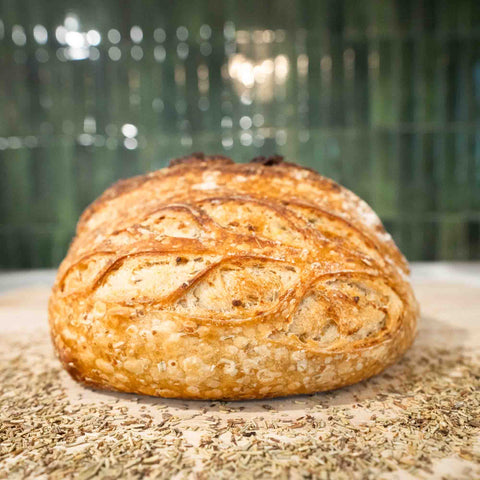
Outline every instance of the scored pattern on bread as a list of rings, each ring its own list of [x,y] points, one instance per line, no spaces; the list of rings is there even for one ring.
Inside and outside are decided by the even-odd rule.
[[[252,398],[310,392],[343,386],[373,375],[398,358],[413,340],[418,307],[407,279],[408,265],[370,207],[351,192],[308,169],[274,159],[257,159],[251,164],[236,164],[225,158],[198,155],[174,162],[171,167],[118,183],[109,189],[83,213],[68,255],[60,267],[49,305],[52,338],[62,361],[74,378],[99,387],[172,397],[199,398]]]

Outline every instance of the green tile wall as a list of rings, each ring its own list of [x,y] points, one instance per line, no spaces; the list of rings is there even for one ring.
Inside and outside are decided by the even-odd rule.
[[[0,268],[55,267],[64,255],[80,212],[114,180],[165,166],[168,159],[195,151],[223,153],[244,162],[256,155],[278,153],[336,179],[362,196],[373,206],[410,260],[457,260],[480,259],[480,2],[472,0],[376,1],[232,1],[114,1],[0,0]],[[129,123],[138,129],[133,138],[126,138],[121,129]]]

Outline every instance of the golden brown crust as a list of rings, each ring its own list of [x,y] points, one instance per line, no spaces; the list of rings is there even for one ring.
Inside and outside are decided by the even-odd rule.
[[[77,380],[96,387],[168,397],[241,399],[307,393],[341,387],[372,376],[396,360],[413,342],[418,308],[408,280],[408,265],[370,207],[351,192],[310,170],[282,161],[281,157],[258,157],[248,164],[236,164],[226,157],[197,154],[171,162],[171,167],[116,183],[84,211],[77,226],[77,235],[60,267],[49,304],[49,316],[54,345],[68,372]]]

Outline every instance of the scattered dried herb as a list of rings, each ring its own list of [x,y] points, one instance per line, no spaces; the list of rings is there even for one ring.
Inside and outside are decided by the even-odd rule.
[[[84,480],[94,478],[192,478],[196,479],[223,478],[381,478],[399,470],[414,476],[438,478],[435,468],[441,459],[454,458],[461,465],[452,478],[478,478],[480,474],[480,361],[457,350],[415,348],[398,364],[382,375],[363,383],[340,391],[296,398],[257,402],[241,402],[187,403],[105,394],[102,402],[74,401],[66,388],[65,374],[54,357],[46,333],[39,333],[37,337],[18,340],[4,336],[0,344],[0,478],[78,478]]]

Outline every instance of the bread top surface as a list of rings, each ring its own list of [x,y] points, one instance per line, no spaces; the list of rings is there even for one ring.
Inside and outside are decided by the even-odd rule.
[[[415,301],[407,278],[408,265],[372,209],[352,192],[311,170],[282,161],[278,157],[254,159],[250,164],[236,164],[226,157],[196,155],[172,162],[168,168],[119,182],[111,187],[83,213],[77,227],[77,234],[60,268],[52,295],[82,301],[88,298],[113,306],[169,313],[173,318],[209,324],[244,323],[278,321],[288,324],[290,337],[307,343],[309,348],[338,350],[352,340],[359,349],[384,340],[400,327],[404,309],[414,309]]]

